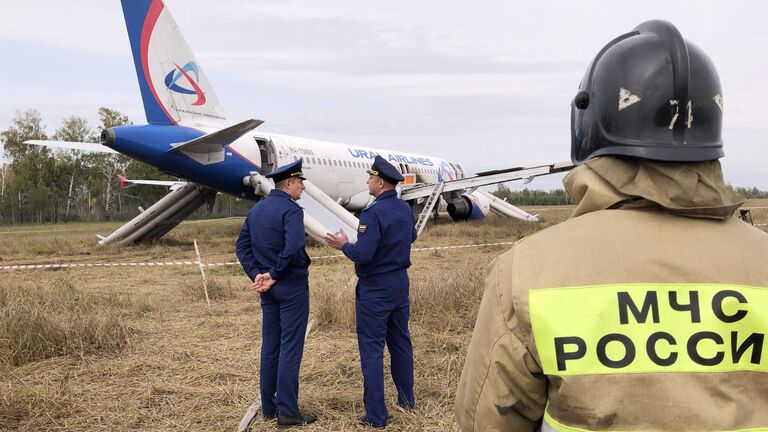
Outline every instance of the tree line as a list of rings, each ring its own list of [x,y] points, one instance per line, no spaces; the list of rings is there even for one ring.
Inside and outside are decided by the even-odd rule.
[[[511,204],[516,205],[564,205],[571,204],[570,196],[565,189],[555,189],[547,191],[539,190],[531,190],[526,188],[521,191],[512,191],[503,184],[498,184],[497,189],[493,194],[498,197],[504,199]]]
[[[33,110],[17,113],[8,129],[0,132],[0,142],[6,162],[0,164],[0,224],[49,223],[72,221],[128,220],[138,214],[138,207],[147,208],[169,192],[165,187],[135,185],[122,189],[117,174],[134,179],[177,180],[148,165],[120,154],[88,152],[62,149],[52,150],[48,147],[23,144],[28,140],[50,140],[95,143],[102,131],[111,127],[131,124],[127,116],[115,110],[103,107],[98,109],[99,125],[92,129],[85,118],[74,116],[67,117],[51,136],[47,136],[40,112]],[[213,207],[203,206],[192,217],[218,217],[244,214],[253,203],[220,193]]]
[[[496,191],[492,193],[496,196],[505,200],[514,205],[564,205],[571,204],[571,200],[569,195],[565,189],[555,189],[547,191],[539,190],[531,190],[526,188],[521,191],[512,191],[503,184],[499,184]],[[726,186],[733,189],[747,199],[755,199],[768,198],[768,191],[763,191],[755,187],[750,188],[740,187],[733,188],[729,185]]]
[[[103,107],[98,110],[99,124],[94,128],[90,127],[86,119],[76,116],[67,117],[51,136],[47,136],[40,112],[29,110],[17,114],[8,129],[0,132],[0,142],[6,162],[0,165],[0,224],[49,223],[72,221],[128,220],[138,214],[138,207],[147,208],[166,194],[168,188],[136,185],[122,189],[117,174],[136,179],[177,180],[150,166],[120,154],[86,152],[75,150],[52,150],[47,147],[23,144],[28,140],[50,140],[81,142],[97,142],[101,131],[112,127],[132,124],[127,116],[115,110]],[[515,205],[564,205],[572,203],[565,189],[513,191],[500,183],[493,194]],[[213,207],[204,206],[191,217],[216,217],[244,215],[253,203],[223,194],[219,194]],[[755,188],[735,187],[736,191],[746,198],[768,198],[768,192]]]

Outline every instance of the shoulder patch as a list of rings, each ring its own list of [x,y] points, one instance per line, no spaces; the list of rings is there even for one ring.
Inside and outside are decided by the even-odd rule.
[[[358,234],[364,234],[367,230],[367,224],[360,223],[357,230]]]

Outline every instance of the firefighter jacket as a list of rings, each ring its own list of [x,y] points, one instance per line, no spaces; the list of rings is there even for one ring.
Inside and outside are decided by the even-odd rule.
[[[625,158],[597,157],[571,171],[563,182],[577,206],[573,218],[521,240],[491,264],[485,279],[485,290],[456,396],[455,411],[460,428],[465,431],[597,431],[705,431],[768,430],[768,296],[768,234],[731,216],[744,200],[724,185],[719,162],[667,163]]]

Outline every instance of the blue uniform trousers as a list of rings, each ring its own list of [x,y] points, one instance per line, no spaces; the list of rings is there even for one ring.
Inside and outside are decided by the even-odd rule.
[[[384,395],[383,349],[386,342],[391,358],[391,373],[397,392],[398,405],[408,409],[414,408],[415,404],[413,389],[414,385],[413,370],[413,352],[408,325],[410,305],[408,296],[409,286],[407,277],[392,282],[377,281],[375,285],[360,281],[356,289],[356,327],[364,386],[364,403],[368,421],[375,426],[383,426],[387,424],[388,417]]]
[[[298,405],[299,371],[302,357],[309,310],[309,297],[308,284],[285,285],[277,281],[268,292],[260,294],[263,319],[260,376],[260,388],[263,413],[268,416],[278,412],[283,416],[295,417],[299,415]]]

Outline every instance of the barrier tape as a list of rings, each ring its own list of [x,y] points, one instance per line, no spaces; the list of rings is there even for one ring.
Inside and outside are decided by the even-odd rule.
[[[116,263],[86,263],[52,264],[30,264],[10,265],[0,266],[0,270],[19,270],[42,269],[90,268],[117,267],[162,267],[202,265],[198,261],[160,261],[156,262],[138,262]],[[511,245],[516,242],[504,242],[464,245],[444,246],[421,248],[414,248],[413,251],[424,251],[445,250],[478,247]],[[237,261],[231,262],[209,263],[201,263],[206,267],[217,267],[239,265],[241,264]],[[316,256],[310,258],[314,260],[338,258],[344,257],[343,253],[334,255]]]

